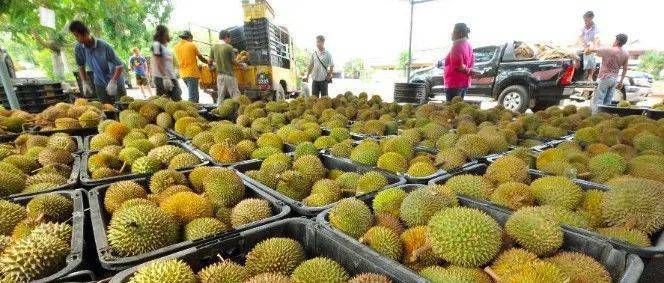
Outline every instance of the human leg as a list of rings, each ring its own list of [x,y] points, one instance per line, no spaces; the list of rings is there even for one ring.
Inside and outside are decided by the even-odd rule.
[[[160,95],[159,96],[168,94],[168,93],[165,88],[163,82],[163,78],[159,77],[155,77],[154,80],[156,91],[156,95]]]
[[[315,81],[313,81],[312,84],[312,90],[311,95],[314,97],[320,97],[321,93],[321,91],[319,82]]]
[[[176,79],[171,79],[173,87],[169,93],[170,98],[175,101],[180,101],[181,99],[181,89],[179,85],[179,81]]]
[[[217,77],[217,102],[216,100],[217,105],[220,105],[222,100],[224,100],[226,91],[226,86],[224,78],[224,75],[220,74],[218,74]]]
[[[596,113],[599,107],[599,105],[603,105],[605,100],[605,97],[608,95],[610,84],[609,80],[605,79],[599,79],[597,87],[593,94],[593,97],[591,103],[591,109],[593,113]]]
[[[320,85],[321,93],[321,97],[325,96],[326,98],[328,95],[328,89],[329,83],[327,81],[323,81],[322,83],[321,81],[321,87]]]
[[[454,97],[459,95],[460,91],[460,89],[456,88],[447,88],[446,90],[445,88],[446,100],[446,101],[451,102]]]
[[[238,87],[237,79],[233,76],[227,76],[227,87],[229,94],[230,97],[233,98],[240,96],[239,85]]]
[[[609,79],[609,85],[607,89],[607,93],[604,98],[603,103],[603,105],[611,105],[613,102],[613,98],[615,94],[616,90],[616,80],[614,79]]]
[[[198,78],[195,78],[191,77],[189,78],[183,78],[184,81],[187,86],[188,90],[189,96],[188,100],[197,104],[199,100],[199,96],[198,87],[199,82]]]

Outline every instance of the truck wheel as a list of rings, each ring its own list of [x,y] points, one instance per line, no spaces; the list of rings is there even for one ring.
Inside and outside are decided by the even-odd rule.
[[[517,85],[513,85],[505,88],[501,93],[498,100],[498,103],[507,109],[515,112],[524,113],[528,109],[530,101],[528,91],[525,86]]]

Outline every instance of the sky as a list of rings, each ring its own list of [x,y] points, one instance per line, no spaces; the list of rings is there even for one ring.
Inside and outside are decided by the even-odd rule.
[[[626,33],[630,37],[631,49],[655,49],[664,50],[664,35],[661,30],[663,13],[654,0],[633,0],[627,1],[605,0],[558,0],[540,1],[506,0],[497,1],[479,0],[439,0],[416,5],[414,12],[413,39],[413,54],[415,61],[425,61],[443,57],[446,49],[449,45],[451,30],[455,22],[465,22],[471,28],[470,39],[474,46],[497,44],[511,40],[534,42],[552,42],[562,45],[574,44],[583,26],[582,15],[586,10],[594,10],[603,45],[610,44],[617,33]],[[275,22],[288,28],[297,46],[313,50],[316,35],[321,34],[327,37],[326,45],[337,65],[355,57],[361,57],[371,65],[395,63],[400,52],[408,49],[409,22],[410,6],[408,0],[271,0],[276,15]],[[175,7],[171,21],[172,27],[185,28],[191,25],[202,25],[218,30],[233,26],[242,25],[243,19],[241,0],[173,0]]]

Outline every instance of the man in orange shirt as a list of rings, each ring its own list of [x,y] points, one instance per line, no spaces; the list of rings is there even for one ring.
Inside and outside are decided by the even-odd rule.
[[[174,50],[177,61],[179,65],[179,74],[187,86],[189,95],[189,101],[196,103],[199,101],[198,85],[200,76],[200,71],[198,65],[198,60],[206,64],[209,63],[200,53],[197,47],[193,42],[193,36],[190,31],[185,31],[179,36],[182,39],[174,46]]]

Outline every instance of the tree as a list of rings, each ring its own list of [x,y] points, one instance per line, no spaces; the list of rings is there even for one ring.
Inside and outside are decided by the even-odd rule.
[[[397,68],[400,70],[404,70],[407,68],[409,59],[409,51],[405,50],[407,51],[402,51],[399,55],[397,64]]]
[[[659,77],[660,73],[664,68],[664,52],[653,51],[649,51],[640,57],[639,69],[646,72],[650,73],[656,77]]]
[[[67,27],[69,22],[76,19],[86,22],[94,35],[103,38],[113,45],[120,58],[128,58],[132,47],[148,44],[151,40],[150,31],[147,27],[168,21],[172,8],[171,0],[102,0],[96,1],[80,0],[34,1],[7,0],[0,6],[0,30],[6,31],[11,34],[11,40],[36,49],[47,49],[51,51],[54,77],[62,80],[65,76],[66,64],[65,53],[70,55],[66,57],[73,58],[73,50],[74,40],[69,34]],[[56,13],[56,29],[51,29],[40,25],[37,9],[42,6],[52,10]],[[43,67],[49,63],[43,62],[37,62]]]
[[[309,51],[295,46],[294,49],[294,59],[298,76],[300,77],[304,77],[305,76],[309,66],[312,52]]]
[[[364,60],[360,58],[352,58],[344,64],[343,71],[344,73],[344,77],[348,78],[359,79],[366,76],[366,71],[365,67]]]

